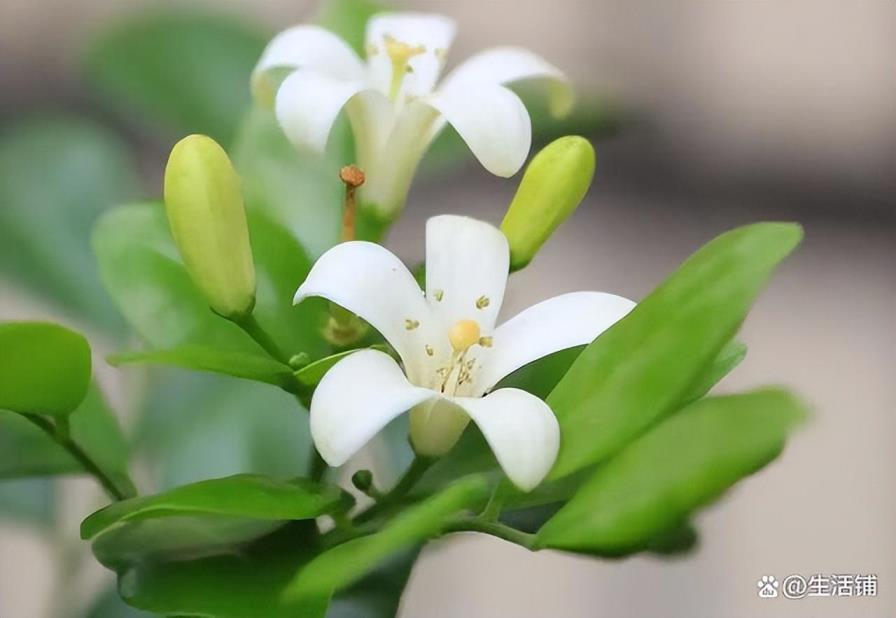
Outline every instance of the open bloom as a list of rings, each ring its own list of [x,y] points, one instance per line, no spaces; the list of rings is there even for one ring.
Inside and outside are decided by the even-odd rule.
[[[544,478],[555,460],[559,445],[559,426],[547,403],[522,390],[510,388],[490,390],[504,377],[520,367],[556,351],[588,343],[630,311],[635,303],[619,296],[595,292],[567,293],[537,304],[496,327],[508,275],[509,255],[507,240],[499,230],[489,224],[460,216],[439,216],[428,220],[426,231],[426,290],[423,294],[411,273],[398,258],[380,245],[361,241],[346,242],[330,249],[318,260],[296,294],[295,303],[309,296],[321,296],[363,317],[387,339],[401,359],[401,366],[391,356],[375,350],[359,350],[337,363],[324,377],[315,391],[310,408],[311,435],[321,455],[332,466],[341,465],[396,416],[411,410],[411,441],[418,454],[429,456],[443,455],[454,445],[471,418],[476,423],[508,477],[521,489],[530,490]]]
[[[486,169],[499,176],[511,176],[522,167],[531,144],[531,122],[522,101],[503,84],[530,79],[544,79],[550,87],[552,108],[558,115],[568,112],[573,98],[560,71],[531,52],[515,47],[496,48],[476,54],[449,74],[437,88],[437,83],[455,32],[454,21],[441,16],[410,13],[388,13],[373,17],[366,28],[366,63],[340,38],[319,26],[301,25],[280,33],[267,46],[253,74],[253,92],[262,103],[275,99],[275,112],[284,131],[293,143],[323,152],[334,121],[345,106],[356,138],[357,162],[368,178],[361,190],[362,203],[385,218],[392,218],[402,208],[416,166],[431,142],[447,122],[454,127]],[[277,80],[286,74],[285,79],[277,90]]]

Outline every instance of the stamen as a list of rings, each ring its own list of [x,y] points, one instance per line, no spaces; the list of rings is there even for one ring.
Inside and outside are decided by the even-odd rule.
[[[453,349],[458,352],[464,351],[479,341],[481,331],[478,323],[473,320],[466,319],[457,321],[449,330],[448,337]]]
[[[348,165],[340,169],[340,179],[345,186],[345,190],[342,233],[342,240],[347,241],[354,240],[355,235],[356,202],[355,195],[356,189],[365,183],[365,175],[363,171],[354,165]]]
[[[434,297],[437,302],[441,302],[444,296],[444,291],[440,289],[438,289],[434,291]]]
[[[425,345],[425,351],[427,355],[431,357],[434,355],[434,351],[432,347],[429,344]]]
[[[493,338],[490,336],[479,337],[478,344],[483,347],[488,348],[492,347],[493,343]]]
[[[392,77],[390,85],[389,96],[394,102],[400,91],[402,83],[406,74],[412,70],[409,64],[410,59],[418,55],[425,53],[425,47],[421,46],[412,47],[406,43],[402,42],[387,34],[384,37],[384,44],[385,50],[391,61],[392,65]]]
[[[489,306],[490,302],[489,298],[483,295],[478,298],[475,303],[476,308],[481,310]]]
[[[410,331],[415,329],[420,326],[419,325],[419,321],[410,319],[405,319],[405,326],[406,330]]]

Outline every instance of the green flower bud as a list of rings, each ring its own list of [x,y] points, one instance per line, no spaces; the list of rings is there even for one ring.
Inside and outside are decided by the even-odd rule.
[[[238,320],[250,314],[255,304],[255,272],[239,178],[224,150],[211,138],[201,135],[191,135],[178,142],[172,150],[165,172],[164,195],[168,219],[174,240],[192,279],[208,301],[213,311],[229,319]]]
[[[595,168],[595,151],[587,140],[578,136],[566,136],[556,140],[540,151],[529,164],[501,225],[501,229],[508,239],[511,253],[511,271],[519,270],[529,263],[543,244],[557,228],[579,205],[591,184]]]

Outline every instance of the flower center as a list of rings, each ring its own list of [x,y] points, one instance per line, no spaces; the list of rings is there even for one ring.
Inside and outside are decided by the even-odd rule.
[[[460,387],[471,382],[476,363],[476,358],[468,358],[468,353],[471,347],[478,345],[482,347],[491,347],[493,338],[482,336],[480,325],[475,320],[463,319],[454,323],[448,332],[448,339],[453,351],[449,360],[446,364],[436,370],[436,387],[439,391],[448,396],[454,396]]]
[[[391,61],[392,67],[392,76],[390,85],[389,96],[394,102],[400,91],[405,75],[409,72],[412,72],[412,68],[409,63],[410,59],[418,55],[425,53],[426,49],[422,46],[412,46],[396,39],[389,35],[385,35],[384,40],[385,51]]]

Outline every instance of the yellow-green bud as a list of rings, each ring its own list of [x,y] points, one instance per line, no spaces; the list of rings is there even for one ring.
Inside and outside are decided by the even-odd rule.
[[[596,157],[594,149],[586,139],[578,136],[566,136],[556,140],[540,151],[529,164],[501,225],[501,229],[508,239],[511,253],[511,271],[518,270],[526,266],[544,243],[557,228],[578,206],[587,192],[594,174]]]
[[[172,150],[165,172],[164,195],[168,219],[174,240],[192,279],[216,313],[236,321],[250,314],[254,306],[256,280],[245,211],[238,176],[224,150],[211,138],[201,135],[191,135],[178,142]]]

